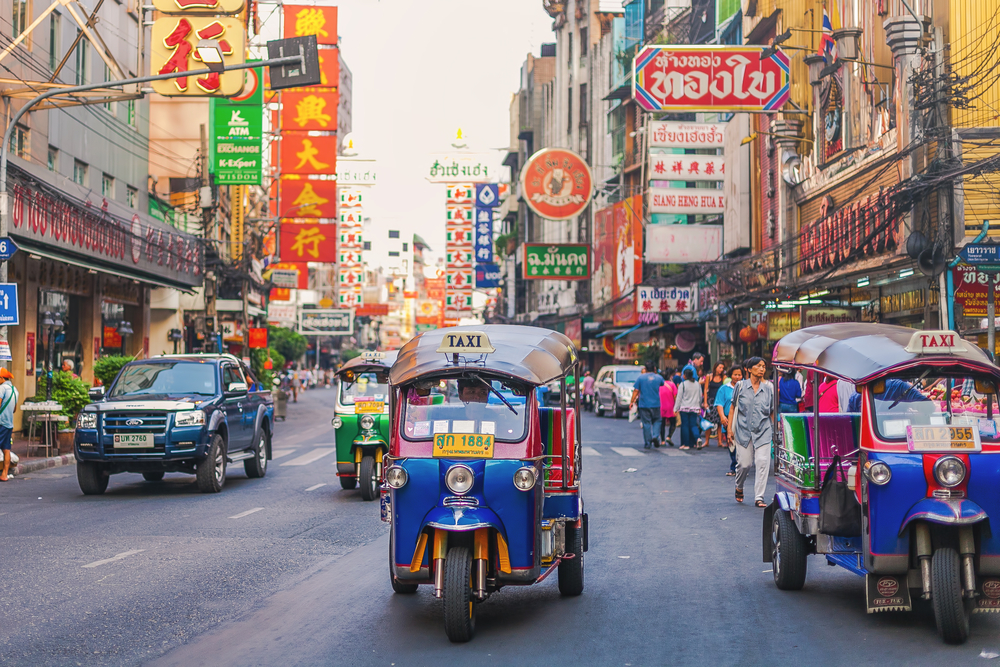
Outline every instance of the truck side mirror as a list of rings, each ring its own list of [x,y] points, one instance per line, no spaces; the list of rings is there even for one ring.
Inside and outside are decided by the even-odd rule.
[[[230,382],[227,388],[227,394],[241,394],[247,392],[247,384],[243,382]]]
[[[103,399],[105,395],[105,388],[102,384],[101,386],[93,387],[88,390],[89,398],[93,401],[98,401]]]

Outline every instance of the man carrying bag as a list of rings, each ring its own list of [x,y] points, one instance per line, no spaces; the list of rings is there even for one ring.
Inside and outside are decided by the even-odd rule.
[[[743,488],[751,466],[755,467],[754,493],[755,497],[755,507],[762,508],[767,506],[764,499],[771,460],[772,438],[772,421],[774,410],[774,389],[771,383],[763,379],[767,368],[766,363],[761,357],[751,357],[744,364],[748,372],[748,378],[737,384],[729,416],[729,439],[735,443],[737,463],[735,498],[738,503],[742,503],[744,498]]]

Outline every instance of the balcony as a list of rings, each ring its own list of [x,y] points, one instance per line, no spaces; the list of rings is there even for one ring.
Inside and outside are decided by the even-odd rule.
[[[543,0],[543,7],[550,17],[555,18],[565,11],[565,0]]]

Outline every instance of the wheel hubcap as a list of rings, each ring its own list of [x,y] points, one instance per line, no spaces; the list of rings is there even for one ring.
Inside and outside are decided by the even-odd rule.
[[[262,442],[258,452],[258,459],[260,463],[261,469],[266,468],[267,462],[266,453],[266,449]]]
[[[216,456],[215,467],[215,477],[217,482],[221,482],[224,474],[224,469],[225,461],[224,456],[220,449]]]
[[[780,574],[780,530],[778,522],[776,520],[772,529],[772,562],[775,575]]]

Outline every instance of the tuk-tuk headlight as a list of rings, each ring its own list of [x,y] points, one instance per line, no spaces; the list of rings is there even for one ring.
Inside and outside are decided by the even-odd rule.
[[[386,469],[385,476],[386,482],[388,486],[394,489],[402,488],[408,482],[408,475],[405,469],[401,466],[393,465]]]
[[[468,466],[462,465],[453,465],[447,472],[445,476],[445,483],[448,489],[455,495],[463,495],[471,489],[474,483],[474,473]]]
[[[934,466],[934,474],[937,481],[943,486],[951,488],[962,483],[966,476],[966,468],[963,462],[959,459],[953,456],[947,456],[938,460]]]
[[[366,430],[374,428],[375,421],[371,415],[365,415],[360,418],[359,423],[361,428]]]
[[[536,480],[536,474],[534,468],[528,467],[523,467],[514,472],[513,481],[516,488],[522,491],[527,491],[534,487]]]
[[[332,425],[334,429],[338,429],[342,427],[343,426],[343,422],[341,418],[339,417],[334,417],[331,421],[331,425]]]
[[[869,481],[877,485],[885,485],[891,480],[891,470],[887,464],[881,461],[876,461],[865,466],[865,473]]]

